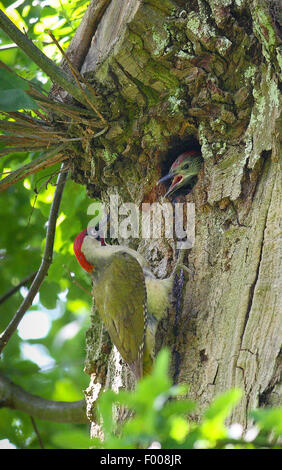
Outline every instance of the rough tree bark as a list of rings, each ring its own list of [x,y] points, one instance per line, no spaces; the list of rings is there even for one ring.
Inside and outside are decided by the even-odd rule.
[[[121,201],[142,202],[164,201],[155,184],[180,151],[197,142],[201,145],[204,163],[198,182],[186,199],[196,204],[196,243],[186,259],[196,274],[186,282],[181,310],[173,306],[159,328],[158,348],[167,344],[172,350],[171,373],[175,381],[189,384],[189,397],[199,402],[199,414],[217,394],[233,387],[241,387],[245,394],[230,419],[247,426],[247,412],[254,407],[281,403],[281,279],[281,233],[278,226],[281,221],[281,162],[279,158],[279,104],[278,79],[281,60],[281,27],[278,14],[279,1],[259,0],[115,0],[109,4],[90,46],[81,70],[99,94],[97,102],[110,127],[85,153],[72,160],[73,179],[87,187],[88,195],[107,201],[110,193],[118,192]],[[101,332],[97,317],[93,313],[93,328],[88,331],[86,369],[91,376],[91,383],[86,393],[89,411],[100,386],[114,384],[117,388],[127,381],[127,375],[118,358],[112,354],[107,374],[107,362],[111,348],[106,334]],[[152,241],[133,245],[144,253],[157,276],[163,277],[169,274],[174,255],[173,245]]]

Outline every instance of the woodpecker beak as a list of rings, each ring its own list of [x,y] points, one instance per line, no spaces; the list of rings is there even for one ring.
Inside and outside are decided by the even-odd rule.
[[[184,178],[182,175],[176,175],[173,179],[173,180],[169,188],[164,197],[166,197],[172,193],[180,187],[181,187],[181,183],[183,182]]]
[[[174,174],[170,173],[168,173],[168,174],[162,177],[157,183],[157,185],[166,181],[173,178],[174,176]]]
[[[175,171],[171,171],[173,172],[170,172],[159,180],[157,183],[157,185],[166,181],[170,179],[172,179],[172,182],[168,190],[164,196],[165,198],[180,187],[182,182],[184,178],[182,175],[178,174],[177,175]]]

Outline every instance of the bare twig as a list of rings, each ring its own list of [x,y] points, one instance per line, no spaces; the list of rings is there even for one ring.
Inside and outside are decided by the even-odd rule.
[[[30,146],[26,143],[23,143],[21,147],[7,147],[2,150],[0,150],[0,158],[8,155],[13,153],[32,152],[37,152],[46,150],[46,147],[42,147],[35,145]],[[10,173],[14,172],[12,170],[8,172]]]
[[[92,296],[91,292],[85,288],[77,281],[72,277],[71,273],[65,265],[63,265],[64,268],[66,272],[67,272],[72,283],[74,284],[86,293],[91,296]]]
[[[32,417],[34,416],[30,416],[31,421],[33,428],[38,440],[40,448],[43,449],[44,449],[44,447],[39,431],[36,423],[34,418]]]
[[[40,267],[34,279],[27,295],[23,301],[15,315],[5,330],[0,337],[0,354],[7,343],[17,328],[21,320],[28,309],[31,306],[35,296],[39,290],[42,283],[47,274],[53,258],[53,250],[56,225],[60,204],[68,173],[64,171],[67,163],[63,163],[61,168],[62,170],[59,175],[57,180],[57,184],[50,212],[47,229],[45,249]]]
[[[44,126],[28,122],[22,123],[17,122],[13,121],[9,121],[1,120],[0,124],[0,128],[5,131],[10,132],[24,132],[24,134],[31,134],[35,132],[40,132],[43,136],[43,134],[50,135],[54,134],[54,132],[57,132],[56,128],[44,124]]]
[[[36,186],[33,190],[35,194],[35,197],[32,206],[30,214],[28,219],[27,226],[29,226],[33,212],[34,212],[36,202],[37,202],[38,195],[41,189],[45,184],[45,182],[41,184],[39,190],[37,190]],[[48,183],[47,181],[46,188],[47,190]],[[53,176],[57,173],[55,173],[51,176]],[[52,177],[51,178],[52,180]],[[48,179],[49,181],[49,178]]]
[[[25,278],[18,284],[5,293],[4,295],[0,297],[0,304],[4,303],[4,302],[21,288],[30,282],[35,278],[36,272],[34,272]]]
[[[50,421],[59,422],[78,424],[87,423],[85,400],[71,402],[53,401],[42,398],[29,393],[6,377],[0,374],[0,398],[1,406],[22,411],[33,417]]]
[[[79,108],[73,105],[69,105],[61,102],[56,102],[49,99],[40,93],[33,89],[29,89],[26,93],[39,102],[42,109],[47,108],[51,108],[49,109],[54,110],[59,114],[64,115],[72,117],[78,117],[80,120],[80,116],[85,115],[93,118],[95,115],[92,110],[87,109]],[[100,121],[97,120],[97,127],[101,127]]]
[[[46,176],[40,178],[36,181],[35,186],[33,189],[34,193],[35,193],[35,197],[33,202],[32,207],[27,224],[27,227],[30,223],[30,221],[34,210],[38,195],[40,192],[42,187],[45,186],[45,189],[47,189],[49,183],[50,183],[54,186],[56,184],[52,183],[51,182],[53,177],[57,176],[61,171],[65,171],[68,172],[69,168],[67,165],[66,168],[64,170],[60,169],[61,170],[51,173],[53,174],[48,175],[48,179],[46,181]],[[36,185],[43,179],[45,179],[43,183],[40,186],[38,190],[36,186]]]
[[[94,112],[95,112],[105,125],[106,121],[102,115],[96,107],[88,97],[83,88],[81,85],[80,81],[82,81],[86,86],[91,94],[95,94],[94,90],[91,88],[89,84],[76,68],[71,62],[68,57],[67,55],[61,47],[60,45],[51,31],[49,29],[48,33],[60,51],[67,62],[69,66],[75,80],[77,84],[85,98],[85,99]]]
[[[72,63],[79,71],[83,63],[88,52],[93,38],[104,14],[111,2],[111,0],[91,0],[85,13],[68,47],[67,52],[68,56]],[[64,59],[60,65],[65,70],[67,69],[67,65]]]
[[[55,164],[69,157],[67,155],[63,154],[64,144],[61,145],[54,149],[53,146],[51,151],[42,155],[29,163],[25,165],[14,171],[5,178],[0,181],[0,192],[4,191],[10,186],[23,179],[30,175]]]
[[[52,126],[51,122],[46,122],[46,118],[45,120],[39,119],[36,118],[23,113],[24,112],[3,112],[4,115],[15,118],[18,122],[21,121],[28,122],[37,126],[48,126],[46,125]]]
[[[78,101],[88,106],[88,104],[85,100],[84,96],[82,96],[81,91],[71,80],[69,76],[40,50],[33,43],[26,35],[22,33],[4,13],[4,12],[0,10],[0,26],[3,30],[36,64],[50,77],[52,81],[56,83],[64,89]]]

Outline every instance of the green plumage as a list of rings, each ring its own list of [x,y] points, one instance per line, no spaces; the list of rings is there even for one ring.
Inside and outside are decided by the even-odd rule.
[[[93,267],[92,275],[93,279],[93,291],[97,310],[113,342],[126,362],[135,374],[137,379],[150,372],[154,360],[155,337],[158,323],[167,310],[173,285],[174,273],[167,279],[157,280],[150,271],[144,258],[137,252],[127,247],[106,245],[102,247],[99,241],[92,237],[85,236],[81,249],[86,259]]]
[[[146,318],[146,293],[143,270],[137,260],[127,253],[120,251],[111,256],[102,270],[95,277],[95,269],[93,274],[94,284],[94,295],[97,309],[113,342],[123,358],[134,372],[137,378],[141,378],[143,371],[144,339],[144,334]]]
[[[87,271],[93,267],[92,275],[94,284],[94,295],[98,312],[114,344],[125,361],[130,367],[138,379],[151,370],[154,356],[155,339],[158,323],[165,314],[169,306],[175,273],[178,268],[188,270],[183,264],[183,252],[180,256],[172,274],[169,278],[160,280],[155,278],[145,260],[138,252],[127,247],[104,245],[96,238],[86,235],[81,246],[81,251],[87,263],[87,270],[83,264],[83,258],[78,260]],[[159,183],[172,179],[172,183],[166,195],[170,194],[182,187],[187,186],[191,179],[199,173],[202,165],[201,151],[191,150],[185,152],[178,157],[172,165],[168,174],[159,180]]]

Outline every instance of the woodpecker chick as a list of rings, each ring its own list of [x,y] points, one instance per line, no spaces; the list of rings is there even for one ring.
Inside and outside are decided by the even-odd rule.
[[[80,264],[86,271],[91,273],[93,280],[93,292],[98,312],[113,342],[119,351],[122,357],[134,373],[137,379],[150,372],[153,363],[155,340],[155,335],[158,323],[169,307],[175,272],[178,267],[182,268],[182,265],[177,266],[169,278],[160,280],[156,279],[142,256],[134,250],[124,246],[112,245],[107,245],[102,241],[88,235],[86,229],[76,237],[74,244],[74,252]]]
[[[159,184],[171,179],[173,180],[168,190],[165,195],[165,197],[169,196],[174,193],[181,188],[188,186],[192,179],[200,172],[203,160],[202,161],[201,150],[189,150],[179,155],[170,168],[169,173],[160,179],[157,184]]]

